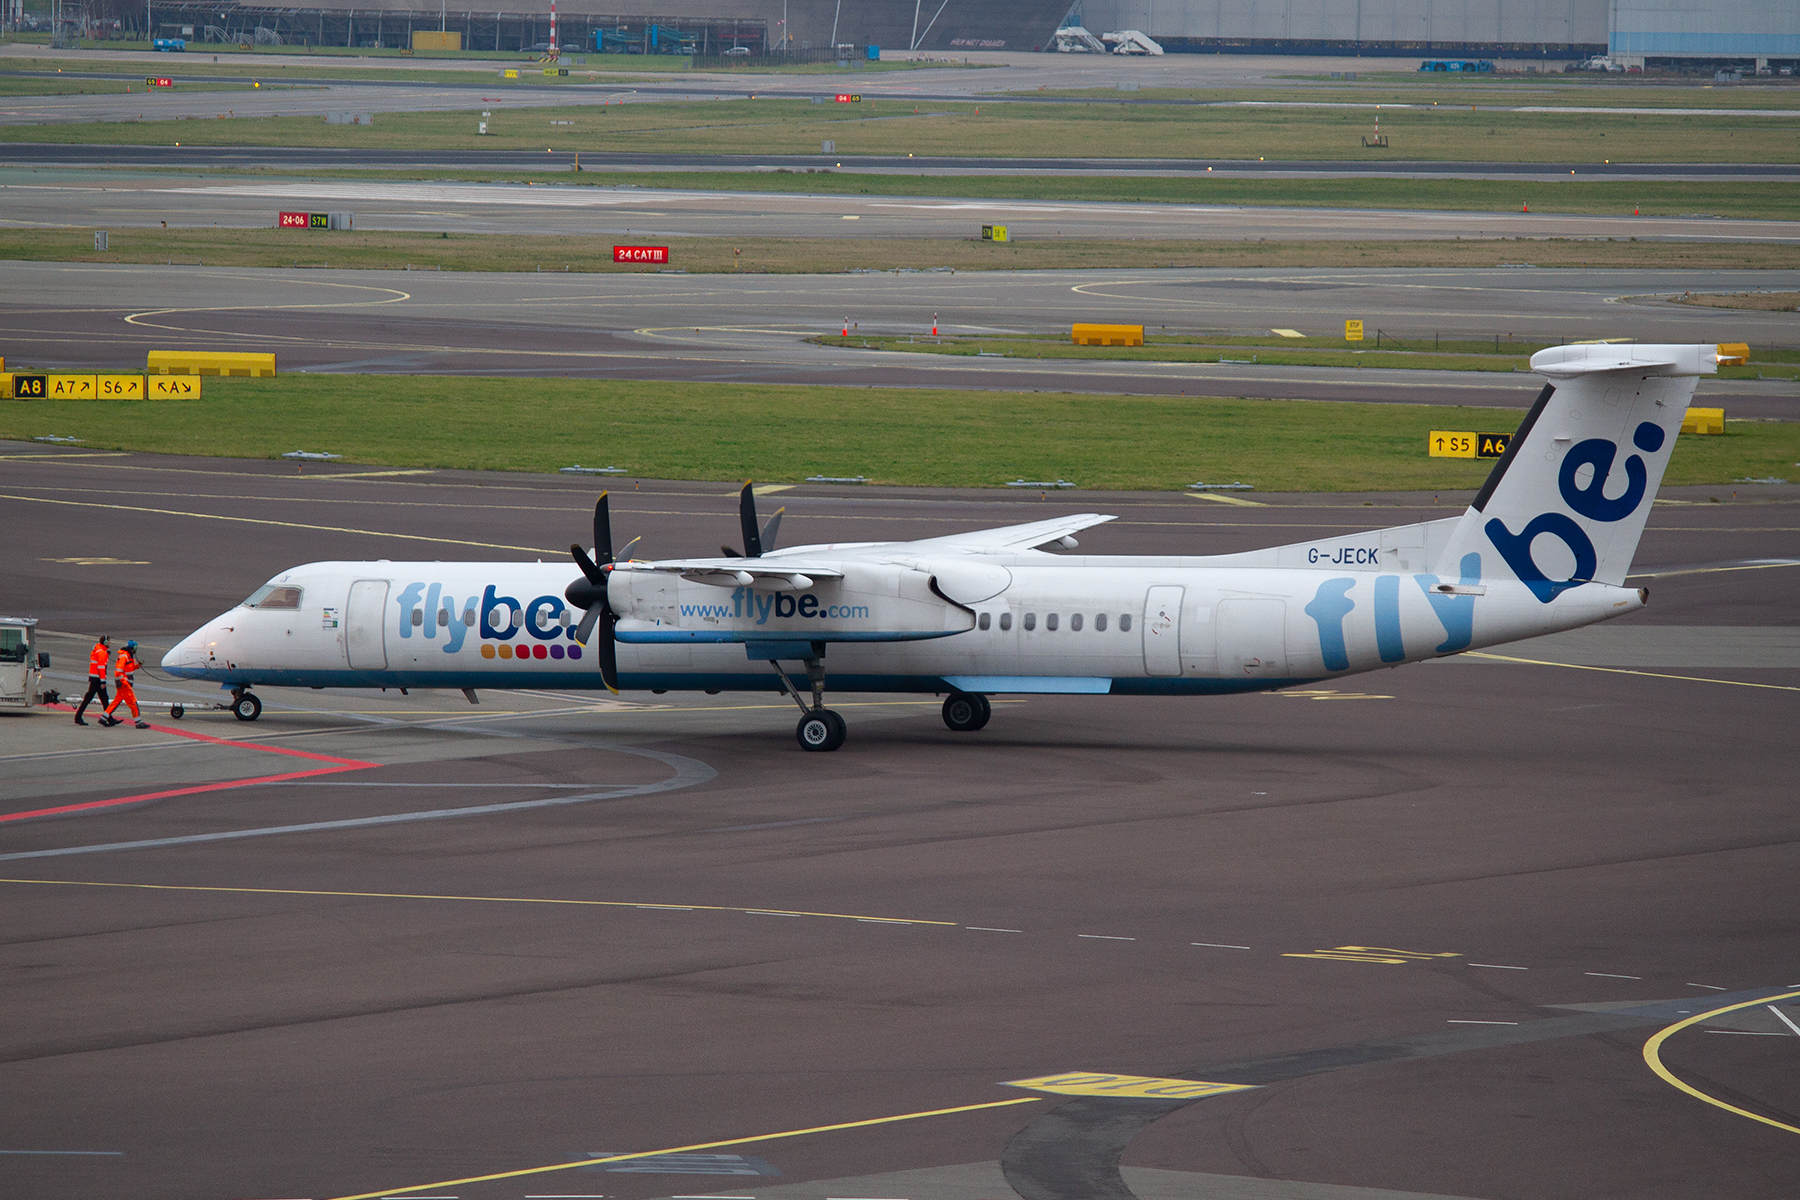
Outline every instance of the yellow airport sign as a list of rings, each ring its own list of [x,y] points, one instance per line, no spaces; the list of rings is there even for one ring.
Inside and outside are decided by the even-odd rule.
[[[150,399],[198,399],[201,394],[201,379],[196,376],[152,376],[147,380]]]
[[[54,375],[49,377],[46,398],[65,400],[80,400],[93,399],[96,394],[96,375]]]
[[[10,376],[12,396],[17,399],[44,399],[48,393],[48,377],[44,375],[36,375],[16,373]]]
[[[506,79],[516,79],[520,78],[518,69],[504,69],[501,76]]]
[[[99,375],[95,377],[97,386],[96,397],[102,399],[118,399],[141,400],[145,394],[143,375]]]
[[[1360,320],[1346,320],[1344,337],[1346,341],[1354,341],[1359,342],[1364,340],[1364,323]]]
[[[1510,441],[1511,434],[1433,430],[1428,435],[1428,454],[1432,457],[1477,458],[1499,458],[1504,454]]]
[[[1248,1085],[1077,1071],[1007,1082],[1003,1085],[1063,1095],[1137,1098],[1159,1100],[1190,1100],[1207,1096],[1250,1089],[1253,1085]]]

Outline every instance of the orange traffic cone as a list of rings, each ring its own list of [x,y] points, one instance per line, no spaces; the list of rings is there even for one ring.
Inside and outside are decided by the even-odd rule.
[[[1529,213],[1529,208],[1528,203],[1522,203],[1522,212]]]

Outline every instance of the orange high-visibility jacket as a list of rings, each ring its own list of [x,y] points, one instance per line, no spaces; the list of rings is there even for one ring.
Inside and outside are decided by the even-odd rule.
[[[130,682],[128,677],[142,666],[129,650],[120,650],[115,666],[115,678],[121,682]]]
[[[111,652],[107,646],[96,644],[90,654],[90,675],[105,678]]]

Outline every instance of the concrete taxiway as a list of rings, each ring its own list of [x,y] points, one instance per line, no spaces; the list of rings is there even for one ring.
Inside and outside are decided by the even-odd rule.
[[[0,1079],[13,1097],[0,1179],[6,1194],[141,1197],[886,1197],[914,1200],[1405,1200],[1410,1197],[1785,1196],[1800,1186],[1792,1025],[1800,1020],[1800,961],[1781,901],[1796,870],[1791,726],[1800,689],[1794,487],[1752,503],[1682,488],[1653,510],[1636,568],[1653,602],[1628,622],[1290,694],[1207,701],[1038,698],[1002,704],[981,735],[949,734],[926,697],[835,697],[853,732],[837,755],[803,755],[778,697],[396,694],[268,690],[258,723],[203,710],[206,688],[144,676],[145,699],[189,704],[179,722],[151,709],[152,730],[75,728],[66,713],[0,718],[0,890],[8,905],[9,1019],[0,1034]],[[5,444],[0,512],[15,535],[0,610],[42,617],[56,684],[78,686],[89,637],[135,636],[154,652],[285,566],[312,558],[536,557],[585,532],[591,480],[110,455]],[[1169,495],[1022,496],[799,486],[780,492],[791,541],[913,537],[1035,518],[1071,503],[1121,516],[1083,536],[1084,552],[1220,552],[1455,511],[1451,496],[1255,496],[1258,507]],[[615,528],[662,553],[702,552],[735,526],[731,485],[613,480]]]
[[[1800,287],[1796,272],[1713,272],[1490,270],[1205,270],[892,273],[860,275],[484,274],[249,269],[15,262],[0,264],[0,352],[11,361],[61,369],[133,369],[150,350],[173,345],[274,351],[283,370],[579,376],[602,378],[1232,395],[1525,407],[1542,384],[1531,374],[1022,359],[883,353],[856,346],[809,344],[808,337],[851,330],[926,335],[934,313],[944,333],[1064,333],[1075,320],[1143,323],[1157,331],[1267,333],[1275,327],[1329,335],[1351,315],[1413,348],[1428,348],[1433,335],[1551,341],[1624,337],[1642,341],[1793,342],[1793,314],[1627,302],[1631,297],[1694,290]],[[1728,406],[1732,417],[1795,419],[1791,381],[1706,380],[1700,395]]]

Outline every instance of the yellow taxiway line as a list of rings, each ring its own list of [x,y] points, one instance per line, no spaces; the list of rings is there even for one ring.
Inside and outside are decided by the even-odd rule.
[[[530,1176],[583,1167],[676,1154],[693,1153],[794,1137],[877,1126],[920,1119],[1038,1102],[1045,1097],[1027,1097],[930,1110],[689,1145],[660,1150],[616,1155],[380,1190],[339,1197],[333,1200],[373,1200],[431,1189],[444,1188]]]
[[[1703,682],[1772,690],[1800,691],[1800,687],[1794,686],[1689,676],[1638,670],[1536,660],[1482,652],[1469,651],[1464,654],[1471,658],[1531,665],[1538,665],[1694,682]]]
[[[1784,994],[1763,997],[1726,1006],[1691,1016],[1658,1032],[1644,1045],[1643,1056],[1650,1069],[1672,1086],[1704,1102],[1737,1115],[1792,1133],[1800,1134],[1800,1128],[1740,1108],[1702,1092],[1678,1078],[1661,1062],[1660,1053],[1663,1044],[1671,1035],[1696,1024],[1733,1011],[1800,997],[1800,991],[1791,991]]]

